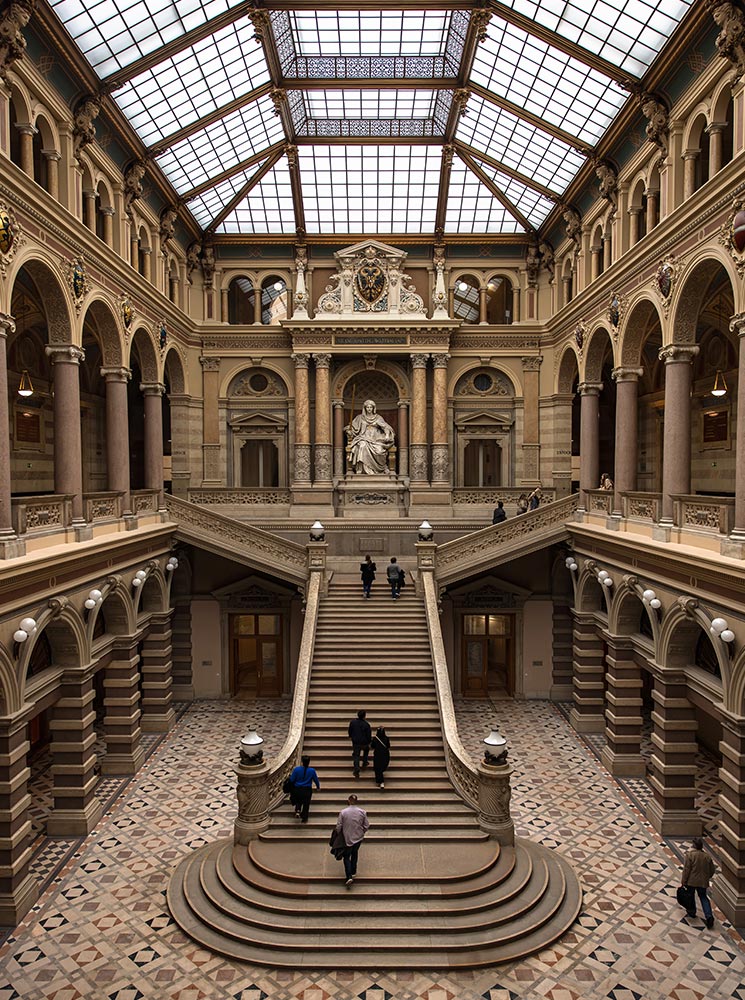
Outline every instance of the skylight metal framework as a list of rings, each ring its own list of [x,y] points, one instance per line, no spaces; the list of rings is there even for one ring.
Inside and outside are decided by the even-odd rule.
[[[419,9],[389,0],[365,8],[348,0],[157,0],[40,0],[48,3],[101,80],[101,91],[117,104],[200,227],[216,234],[435,234],[525,234],[537,231],[643,81],[650,66],[695,0],[487,0],[423,0]]]

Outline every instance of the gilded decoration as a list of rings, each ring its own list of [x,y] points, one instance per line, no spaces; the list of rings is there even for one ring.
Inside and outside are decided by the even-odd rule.
[[[669,308],[671,300],[673,288],[679,276],[680,268],[675,262],[673,257],[666,257],[659,266],[656,272],[653,280],[654,288],[660,297],[663,308],[666,313]]]
[[[607,316],[612,328],[611,332],[614,339],[617,338],[620,326],[627,307],[627,301],[626,297],[616,291],[612,292],[607,313]]]
[[[736,265],[738,274],[742,277],[745,272],[745,200],[738,198],[733,201],[730,217],[720,229],[719,242],[726,248]]]
[[[129,337],[135,313],[134,305],[128,295],[125,294],[121,296],[119,303],[121,317],[126,337]]]
[[[62,267],[68,286],[72,293],[76,311],[80,313],[85,297],[90,290],[90,286],[88,280],[84,261],[81,254],[70,260],[62,259]]]
[[[325,315],[346,316],[362,313],[373,313],[377,315],[404,315],[423,318],[425,314],[424,300],[415,290],[412,280],[403,270],[407,255],[404,251],[373,240],[369,240],[335,253],[338,271],[331,279],[318,301],[317,314],[321,316]]]
[[[460,378],[456,386],[454,395],[484,397],[489,396],[512,397],[514,393],[513,387],[507,378],[496,370],[480,368],[468,373]]]
[[[575,328],[574,335],[574,339],[580,356],[580,358],[583,352],[586,333],[586,328],[584,323],[579,322]]]
[[[0,273],[5,276],[7,267],[20,247],[25,243],[25,239],[12,209],[5,202],[0,202]]]

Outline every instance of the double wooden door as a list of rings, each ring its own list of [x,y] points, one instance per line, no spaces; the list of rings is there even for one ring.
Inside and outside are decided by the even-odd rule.
[[[230,691],[235,698],[252,699],[259,697],[279,697],[282,693],[282,619],[280,614],[232,614],[230,618]]]

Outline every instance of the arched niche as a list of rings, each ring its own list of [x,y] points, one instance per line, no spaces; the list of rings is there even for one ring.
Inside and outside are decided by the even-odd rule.
[[[227,417],[229,448],[231,459],[229,474],[230,485],[250,489],[283,488],[287,486],[289,474],[289,449],[288,438],[289,416],[289,394],[287,384],[279,374],[266,367],[254,366],[240,371],[231,378],[227,391]]]
[[[480,314],[480,293],[481,281],[479,277],[469,273],[457,275],[453,283],[453,318],[461,319],[464,323],[475,324],[479,322]]]
[[[455,439],[455,482],[459,488],[494,489],[511,486],[515,476],[515,386],[507,374],[491,366],[482,365],[460,374],[453,388],[452,399]]]

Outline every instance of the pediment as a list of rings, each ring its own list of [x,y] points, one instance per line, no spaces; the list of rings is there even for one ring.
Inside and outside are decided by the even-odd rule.
[[[492,428],[499,430],[512,426],[514,422],[514,414],[509,411],[493,411],[476,411],[457,415],[455,418],[455,424],[459,429],[464,430],[472,427],[485,428]]]
[[[264,579],[251,575],[229,585],[214,590],[211,595],[218,600],[226,600],[233,606],[269,606],[275,604],[280,599],[286,599],[289,595],[288,590],[275,585]]]
[[[366,240],[336,252],[334,256],[339,262],[347,261],[351,258],[366,257],[383,257],[393,260],[397,260],[402,263],[406,260],[408,253],[400,249],[375,240]]]
[[[246,430],[270,427],[275,430],[284,430],[287,426],[287,420],[282,413],[262,410],[252,411],[252,412],[233,416],[228,420],[233,431],[241,429]]]

